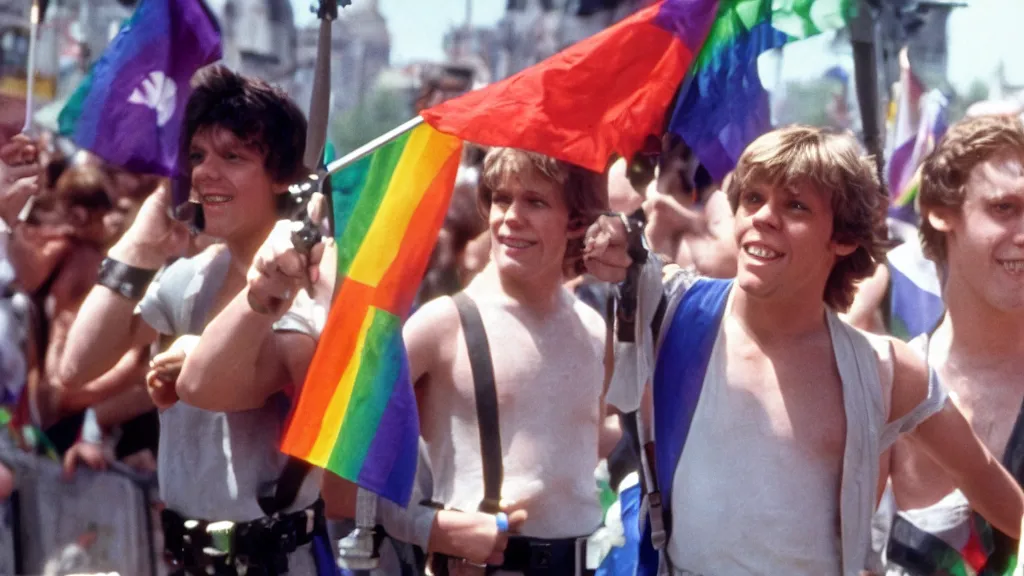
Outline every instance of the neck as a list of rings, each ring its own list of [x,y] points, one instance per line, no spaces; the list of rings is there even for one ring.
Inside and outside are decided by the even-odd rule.
[[[500,274],[495,264],[491,263],[487,265],[482,275],[493,281],[504,295],[518,305],[542,314],[550,312],[556,308],[563,289],[560,275],[552,278],[542,274],[526,279],[515,278]]]
[[[759,342],[766,342],[782,338],[802,336],[821,328],[824,317],[825,307],[820,294],[802,294],[782,299],[754,297],[739,287],[734,287],[732,297],[732,315],[736,317],[750,334]]]
[[[1024,357],[1024,309],[1009,312],[992,307],[984,298],[952,274],[946,284],[944,295],[948,312],[934,335],[936,339],[948,346],[950,357],[990,360],[1009,357]]]
[[[251,265],[256,253],[274,227],[274,221],[258,229],[254,233],[248,234],[241,238],[226,240],[225,244],[231,255],[232,263],[232,270],[239,273],[245,277]]]

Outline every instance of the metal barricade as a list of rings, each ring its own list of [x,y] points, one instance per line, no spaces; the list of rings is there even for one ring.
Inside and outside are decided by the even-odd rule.
[[[115,462],[107,472],[80,468],[72,481],[64,481],[60,464],[50,459],[17,451],[3,451],[2,458],[15,474],[16,490],[12,497],[0,510],[0,575],[57,575],[71,573],[116,573],[122,575],[157,576],[165,572],[154,534],[159,523],[152,506],[157,496],[155,477],[143,476]]]

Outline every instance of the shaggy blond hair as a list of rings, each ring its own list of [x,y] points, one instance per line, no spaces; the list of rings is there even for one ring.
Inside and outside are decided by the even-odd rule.
[[[485,157],[477,194],[477,206],[486,221],[490,210],[494,192],[509,184],[512,179],[519,179],[527,186],[539,181],[553,183],[561,190],[564,203],[568,210],[570,229],[588,228],[602,213],[608,210],[608,195],[607,176],[584,168],[537,153],[519,149],[498,147],[491,149]],[[565,257],[566,265],[565,272],[569,277],[577,273],[572,265],[582,253],[583,242],[582,238],[568,244]]]
[[[741,156],[726,189],[732,209],[736,212],[742,191],[752,187],[768,185],[776,188],[802,187],[821,192],[829,192],[833,216],[833,242],[858,246],[855,251],[837,261],[828,277],[823,297],[826,304],[836,310],[845,312],[853,301],[856,282],[871,275],[878,263],[883,261],[887,235],[885,222],[888,200],[878,181],[873,159],[864,156],[857,141],[851,135],[834,133],[815,127],[794,125],[767,133],[751,143]]]

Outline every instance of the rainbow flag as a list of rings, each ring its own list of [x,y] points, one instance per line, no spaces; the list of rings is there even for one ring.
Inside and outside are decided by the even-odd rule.
[[[949,101],[940,90],[932,90],[920,98],[920,112],[915,135],[906,145],[897,148],[890,159],[890,168],[895,167],[899,170],[890,171],[889,186],[901,186],[901,188],[890,188],[890,195],[893,199],[889,212],[890,216],[916,225],[918,221],[916,200],[919,190],[922,166],[927,156],[932,152],[947,129],[947,112]],[[904,176],[909,171],[910,177]]]
[[[924,256],[920,243],[915,237],[889,251],[887,259],[890,275],[890,331],[895,337],[908,341],[935,328],[941,320],[945,311],[938,268],[935,263]]]
[[[417,464],[419,429],[417,410],[401,329],[414,299],[447,210],[461,156],[462,141],[422,123],[331,178],[338,273],[332,308],[282,443],[282,451],[330,471],[404,507],[410,498]]]
[[[716,180],[723,178],[733,167],[747,144],[771,129],[769,100],[758,75],[757,57],[765,51],[830,30],[844,27],[853,13],[851,0],[791,0],[787,2],[773,2],[769,0],[721,0],[717,6],[716,18],[683,84],[669,127],[670,131],[681,136]],[[692,10],[693,2],[678,2],[677,10]]]
[[[442,131],[479,144],[528,149],[596,171],[604,171],[613,152],[631,159],[649,136],[663,133],[666,113],[679,92],[669,130],[682,136],[716,179],[732,168],[746,144],[771,128],[767,96],[757,74],[757,56],[763,51],[828,30],[843,27],[851,15],[851,0],[792,0],[774,3],[770,0],[662,0],[541,62],[503,80],[445,102],[422,113],[426,121]]]

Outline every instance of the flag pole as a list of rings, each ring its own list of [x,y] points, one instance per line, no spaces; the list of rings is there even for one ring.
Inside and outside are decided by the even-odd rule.
[[[28,134],[32,126],[34,92],[35,66],[38,31],[40,19],[40,0],[33,0],[30,9],[30,33],[28,57],[26,70],[27,76],[25,110],[25,118],[22,133]],[[25,222],[33,212],[36,196],[31,194],[17,216],[18,222]]]
[[[26,103],[25,120],[22,132],[27,132],[31,129],[34,104],[34,93],[35,65],[39,24],[41,16],[40,13],[40,0],[33,0],[30,9],[30,35],[28,51],[27,74]]]
[[[424,122],[422,116],[417,116],[395,128],[352,151],[341,158],[332,162],[326,166],[326,175],[334,174],[346,167],[367,156],[383,146],[396,139],[415,128]]]

